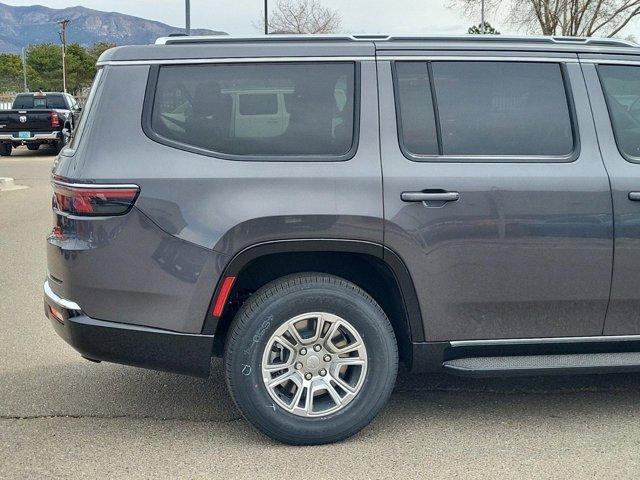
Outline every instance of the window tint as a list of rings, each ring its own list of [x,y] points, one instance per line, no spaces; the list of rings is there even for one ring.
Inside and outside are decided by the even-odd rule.
[[[640,67],[627,66],[599,65],[598,71],[606,98],[612,124],[619,148],[624,155],[634,157],[636,161],[640,161]]]
[[[403,145],[408,152],[418,155],[438,155],[438,148],[436,124],[427,64],[423,62],[402,62],[396,64],[396,93],[400,107],[399,122]]]
[[[191,66],[168,66],[160,67],[151,119],[151,128],[154,133],[167,140],[227,155],[266,156],[343,156],[350,151],[354,142],[355,63],[314,63],[205,65]]]
[[[450,155],[568,155],[574,149],[570,116],[560,66],[552,63],[473,62],[433,62],[433,73],[442,134],[443,154]]]
[[[440,155],[452,156],[567,156],[573,151],[574,141],[570,112],[560,65],[552,63],[434,61],[431,65],[441,140]],[[436,129],[433,120],[434,112],[426,65],[398,63],[398,88],[404,146],[410,153],[431,155],[437,143],[434,139]]]

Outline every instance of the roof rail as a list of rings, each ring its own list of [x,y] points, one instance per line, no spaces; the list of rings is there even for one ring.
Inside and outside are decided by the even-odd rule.
[[[444,35],[370,34],[339,35],[277,34],[257,36],[240,36],[220,35],[198,36],[182,36],[162,37],[157,39],[156,45],[187,44],[221,43],[234,42],[275,42],[284,41],[288,42],[341,41],[361,42],[366,41],[386,42],[399,41],[467,42],[498,43],[522,43],[557,44],[621,47],[639,47],[636,43],[622,39],[591,37],[543,36],[476,35],[469,34],[459,35]]]
[[[224,43],[233,42],[271,42],[286,41],[290,42],[295,41],[303,42],[324,41],[358,41],[359,39],[354,36],[348,35],[322,34],[323,35],[297,34],[269,34],[271,35],[253,36],[210,35],[198,36],[166,37],[159,37],[155,43],[159,45],[180,44]]]

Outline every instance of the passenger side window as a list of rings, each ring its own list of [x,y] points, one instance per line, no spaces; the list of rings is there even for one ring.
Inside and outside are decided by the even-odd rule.
[[[150,120],[152,133],[176,146],[194,147],[225,156],[262,157],[295,156],[326,157],[341,157],[349,155],[355,145],[356,85],[356,66],[353,62],[299,63],[275,64],[220,64],[189,66],[168,66],[160,67]]]
[[[622,154],[630,160],[636,162],[640,162],[640,67],[632,66],[606,65],[599,65],[597,68],[609,111],[611,121],[618,147]]]
[[[467,157],[472,156],[519,157],[526,156],[561,157],[570,155],[574,148],[574,137],[569,104],[560,65],[555,63],[467,61],[435,61],[428,63],[397,63],[396,94],[399,100],[402,142],[406,153],[416,156],[431,155]],[[412,77],[418,92],[408,95],[406,85]],[[439,130],[439,149],[434,153],[434,134]],[[413,73],[406,73],[409,67]]]

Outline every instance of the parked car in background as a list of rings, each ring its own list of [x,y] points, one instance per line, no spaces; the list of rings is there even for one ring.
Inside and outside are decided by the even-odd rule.
[[[0,155],[9,156],[14,148],[25,144],[29,150],[38,150],[42,144],[53,147],[57,153],[63,148],[72,132],[81,108],[71,94],[55,92],[18,93],[13,103],[12,110],[0,110]]]
[[[275,439],[294,444],[317,444],[345,439],[367,425],[380,411],[393,391],[399,360],[412,370],[479,376],[640,371],[640,123],[635,102],[640,90],[640,47],[616,39],[524,38],[467,34],[459,37],[277,36],[263,38],[179,37],[160,40],[159,45],[119,47],[103,54],[88,103],[70,146],[62,151],[53,171],[53,230],[48,239],[48,273],[44,288],[45,312],[58,334],[88,359],[208,376],[212,356],[224,356],[226,385],[241,413],[258,428]]]

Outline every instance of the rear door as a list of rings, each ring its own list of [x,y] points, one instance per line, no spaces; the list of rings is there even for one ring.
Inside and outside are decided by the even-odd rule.
[[[379,51],[379,76],[386,245],[402,257],[409,269],[419,296],[427,341],[474,339],[583,336],[601,335],[609,296],[612,264],[612,208],[608,179],[598,149],[584,81],[576,55],[518,54],[518,59],[505,52],[463,53]]]
[[[610,335],[640,334],[640,289],[637,284],[640,277],[640,56],[619,56],[583,55],[581,59],[592,105],[601,150],[611,183],[615,224],[615,248],[612,290],[604,333]]]

